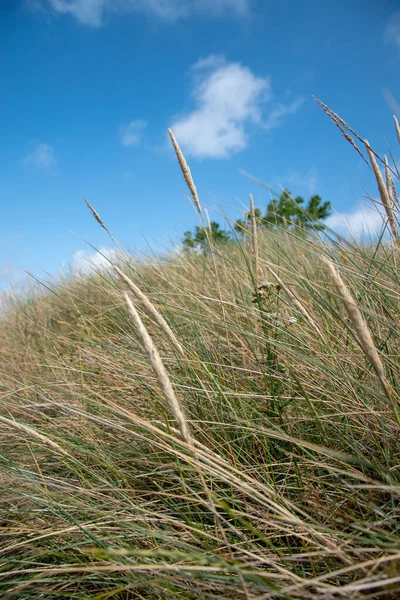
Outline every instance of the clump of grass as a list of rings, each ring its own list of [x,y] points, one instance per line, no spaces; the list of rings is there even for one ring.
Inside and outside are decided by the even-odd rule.
[[[397,410],[400,369],[400,308],[398,247],[383,236],[370,245],[305,235],[297,231],[263,231],[252,219],[251,244],[235,241],[200,254],[186,252],[139,262],[123,251],[115,273],[104,272],[48,283],[45,292],[6,299],[0,326],[1,351],[0,478],[1,492],[0,595],[5,598],[185,599],[222,598],[331,600],[338,598],[395,600],[400,594],[400,428]],[[396,170],[386,165],[384,186],[389,195],[397,234]],[[199,214],[197,190],[177,144],[170,135]],[[346,133],[348,125],[332,112],[335,123]],[[260,266],[271,281],[259,282]]]

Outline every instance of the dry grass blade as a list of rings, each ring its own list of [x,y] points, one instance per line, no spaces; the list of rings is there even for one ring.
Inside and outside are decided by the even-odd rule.
[[[200,215],[202,213],[199,199],[196,187],[189,167],[182,152],[176,139],[171,129],[168,129],[168,133],[174,148],[181,170],[185,181],[191,193],[194,203]]]
[[[97,212],[91,205],[87,200],[85,197],[84,200],[87,206],[91,212],[96,221],[97,221],[104,230],[108,233],[108,230],[100,216]]]
[[[252,251],[254,271],[254,276],[257,282],[260,275],[259,259],[258,242],[258,237],[256,217],[255,213],[254,200],[252,194],[250,194],[250,209],[249,213],[250,213],[251,224],[252,244]]]
[[[99,224],[107,233],[110,237],[114,241],[113,237],[104,223],[100,216],[87,200],[85,197],[84,200],[87,206],[95,219]]]
[[[361,137],[336,113],[321,101],[318,98],[314,97],[315,100],[319,105],[325,113],[331,120],[339,129],[346,140],[350,143],[366,164],[368,163],[352,137],[347,133],[346,129],[352,133],[359,141],[363,141]]]
[[[210,220],[208,211],[209,210],[205,209],[205,213],[207,226],[209,233],[212,234],[212,229]]]
[[[325,113],[339,129],[345,138],[353,147],[361,157],[366,164],[370,166],[368,162],[350,135],[345,130],[349,131],[358,140],[365,146],[365,140],[352,129],[338,114],[333,111],[326,105],[313,95],[314,99],[319,105]],[[384,161],[371,147],[371,151],[380,162],[384,163]],[[394,117],[395,121],[395,125],[398,136],[400,135],[400,129],[396,117]],[[393,170],[389,165],[389,170],[397,177],[397,169]]]
[[[0,422],[5,424],[11,427],[27,434],[30,436],[35,438],[64,455],[67,456],[71,456],[64,449],[55,442],[47,437],[41,434],[34,429],[28,426],[10,419],[0,416]]]
[[[397,135],[397,137],[400,144],[400,128],[399,123],[396,117],[397,116],[393,116],[395,127]]]
[[[177,398],[163,363],[156,347],[141,319],[127,292],[124,292],[123,294],[130,314],[134,323],[138,335],[142,342],[152,367],[157,377],[160,386],[170,409],[177,422],[178,428],[183,440],[191,446],[193,445],[188,423],[183,411]]]
[[[93,216],[98,223],[106,232],[115,245],[122,251],[120,244],[116,240],[108,229],[98,213],[91,205],[87,200],[85,197],[84,200],[87,206],[91,212]]]
[[[393,210],[393,203],[388,189],[386,185],[381,172],[378,165],[374,154],[368,141],[365,139],[365,144],[378,187],[382,203],[385,209],[388,219],[390,227],[394,240],[398,240],[398,236],[397,225],[395,217]]]
[[[396,187],[393,182],[393,179],[392,182],[392,188],[391,190],[394,204],[398,212],[400,209],[400,200],[397,191]]]
[[[184,356],[184,350],[166,321],[146,296],[140,289],[128,276],[124,274],[118,266],[114,265],[114,269],[118,275],[128,286],[138,299],[142,301],[149,314],[153,317],[156,322],[166,334],[168,338],[181,355]]]
[[[355,330],[357,340],[364,353],[375,370],[385,392],[391,401],[393,400],[394,391],[386,379],[383,364],[375,345],[370,331],[366,322],[351,293],[341,276],[335,265],[329,259],[323,259],[328,267],[338,294],[342,300],[349,318]]]
[[[384,158],[385,164],[385,173],[386,185],[391,203],[392,207],[394,204],[396,199],[395,192],[395,188],[393,180],[391,175],[387,156],[385,154]]]

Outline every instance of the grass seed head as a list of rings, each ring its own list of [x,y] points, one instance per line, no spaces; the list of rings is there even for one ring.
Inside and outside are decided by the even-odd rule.
[[[200,215],[201,215],[202,211],[196,187],[189,167],[184,156],[174,135],[171,129],[168,129],[168,133],[175,151],[182,173],[185,181],[188,187],[195,205]]]

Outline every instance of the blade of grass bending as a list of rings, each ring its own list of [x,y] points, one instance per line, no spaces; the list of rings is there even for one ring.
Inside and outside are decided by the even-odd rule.
[[[189,428],[188,422],[181,406],[176,396],[164,365],[156,347],[127,292],[124,292],[123,295],[125,299],[129,313],[134,323],[138,335],[142,342],[149,359],[151,365],[157,377],[158,381],[168,405],[177,422],[178,428],[182,437],[191,447],[193,446],[192,439]]]
[[[166,321],[146,296],[134,282],[126,275],[121,270],[118,266],[114,265],[114,269],[118,275],[128,286],[130,290],[134,293],[136,297],[142,301],[149,314],[153,317],[156,322],[166,334],[172,344],[183,357],[184,353],[184,350]]]

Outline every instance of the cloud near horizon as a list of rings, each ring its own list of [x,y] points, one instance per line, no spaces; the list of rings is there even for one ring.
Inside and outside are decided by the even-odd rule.
[[[73,255],[70,267],[72,273],[83,275],[87,275],[94,272],[99,272],[112,271],[112,264],[118,260],[118,252],[113,248],[104,246],[95,251],[87,249],[83,249],[76,251]]]
[[[359,203],[350,212],[336,212],[326,219],[325,224],[331,229],[337,233],[351,236],[357,239],[370,236],[373,237],[379,234],[385,222],[385,217],[380,211],[378,207],[371,204],[363,204]]]
[[[195,16],[204,16],[208,18],[219,18],[227,15],[244,16],[249,13],[251,0],[41,0],[40,6],[54,13],[64,15],[70,15],[82,24],[93,27],[99,27],[103,24],[105,14],[109,12],[120,13],[134,13],[157,18],[165,22],[175,22],[180,19]]]
[[[170,126],[179,143],[187,154],[200,158],[226,158],[248,147],[248,127],[252,124],[256,124],[268,131],[280,125],[286,115],[295,113],[301,106],[301,98],[287,105],[281,104],[272,107],[270,113],[264,119],[263,110],[272,97],[270,78],[257,76],[247,67],[238,62],[227,62],[223,56],[212,55],[201,59],[192,67],[193,83],[192,96],[195,106],[193,110],[175,119]]]

